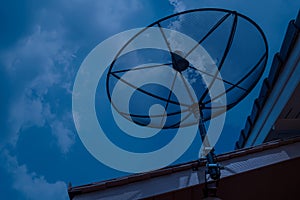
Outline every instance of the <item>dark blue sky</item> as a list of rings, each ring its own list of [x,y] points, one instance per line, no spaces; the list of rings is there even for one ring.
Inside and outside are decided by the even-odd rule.
[[[157,1],[153,0],[143,1],[134,0],[72,1],[13,1],[1,1],[0,14],[0,90],[1,108],[0,121],[1,134],[0,147],[0,185],[1,199],[67,199],[67,184],[70,180],[74,186],[126,175],[126,173],[120,172],[103,165],[89,154],[79,139],[74,124],[72,114],[72,89],[76,74],[82,61],[95,46],[110,36],[128,29],[145,26],[163,17],[179,11],[195,8],[210,7],[226,8],[232,10],[236,10],[253,19],[264,31],[268,39],[270,56],[265,76],[269,70],[270,62],[275,52],[279,50],[288,22],[295,17],[300,6],[300,1],[272,0],[251,1],[247,0],[231,0],[227,1],[219,0],[185,1],[169,0]],[[254,99],[258,93],[258,86],[243,102],[228,112],[224,129],[216,148],[218,153],[232,150],[235,142],[250,110]],[[197,141],[191,147],[176,163],[184,162],[196,158]]]

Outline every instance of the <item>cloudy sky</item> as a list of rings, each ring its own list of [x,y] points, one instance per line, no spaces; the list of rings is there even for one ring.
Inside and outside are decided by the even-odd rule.
[[[165,16],[181,11],[194,8],[213,7],[225,8],[237,11],[253,19],[264,31],[268,39],[270,56],[267,68],[267,73],[273,54],[279,50],[288,22],[296,17],[300,4],[300,0],[200,0],[183,1],[177,0],[148,0],[144,1],[134,0],[110,0],[38,1],[31,0],[23,1],[10,0],[12,1],[1,1],[0,14],[0,79],[1,83],[0,126],[1,135],[0,146],[0,187],[1,199],[59,199],[68,199],[67,192],[67,184],[79,185],[126,175],[126,173],[114,170],[102,164],[90,155],[79,139],[74,124],[72,114],[72,89],[76,74],[82,62],[89,52],[98,44],[110,36],[129,29],[145,26]],[[252,103],[258,92],[258,86],[242,103],[235,108],[228,112],[224,130],[216,148],[218,152],[231,151],[247,116],[250,112]],[[191,147],[176,163],[187,161],[196,158],[195,147]]]

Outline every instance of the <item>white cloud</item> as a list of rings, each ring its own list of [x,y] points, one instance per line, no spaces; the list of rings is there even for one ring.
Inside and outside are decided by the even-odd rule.
[[[58,1],[54,7],[55,11],[51,10],[51,9],[43,11],[43,15],[44,17],[43,21],[47,21],[49,16],[52,16],[53,12],[61,14],[57,18],[65,24],[66,32],[70,33],[71,31],[71,36],[79,36],[76,42],[90,42],[96,39],[97,41],[127,28],[133,21],[136,22],[133,17],[135,17],[145,11],[144,7],[144,3],[138,0],[113,0],[115,1],[107,0],[98,1],[96,0],[87,1],[81,0],[76,0],[71,2],[67,1]]]
[[[58,144],[60,148],[63,153],[67,153],[69,151],[71,147],[74,143],[75,142],[75,138],[74,134],[62,121],[54,120],[51,124],[52,133],[55,137],[57,140]]]
[[[184,3],[182,2],[184,1],[178,0],[169,0],[170,4],[174,7],[174,13],[181,12],[187,9],[186,8],[186,7]]]
[[[135,0],[126,1],[122,0],[118,0],[110,1],[112,0],[108,0],[106,1],[97,1],[95,9],[99,11],[97,11],[93,12],[96,13],[95,20],[98,24],[109,29],[110,30],[118,30],[122,25],[123,27],[123,22],[131,16],[135,12],[139,11],[142,7],[141,1]]]
[[[77,48],[73,46],[67,48],[63,38],[62,30],[51,31],[43,30],[38,25],[33,34],[22,40],[14,47],[10,49],[2,56],[8,75],[19,84],[15,94],[16,98],[12,102],[8,119],[11,126],[10,144],[16,145],[20,132],[29,127],[34,126],[43,127],[45,122],[49,123],[53,134],[57,141],[62,153],[67,153],[74,142],[74,133],[65,126],[55,127],[56,121],[59,120],[64,124],[70,124],[73,119],[63,117],[58,115],[52,111],[53,102],[48,102],[45,98],[50,88],[55,87],[59,87],[65,89],[69,94],[74,71],[71,65],[72,60]]]
[[[39,199],[48,200],[64,200],[68,199],[67,188],[66,183],[62,181],[58,181],[51,183],[46,180],[45,177],[39,175],[33,172],[29,172],[26,165],[19,165],[18,161],[17,161],[16,157],[11,156],[7,151],[4,151],[1,156],[7,161],[5,166],[8,172],[12,176],[13,182],[13,188],[22,193],[26,199],[35,200],[41,200]]]
[[[119,30],[121,26],[125,26],[123,22],[132,17],[132,13],[141,11],[142,5],[138,0],[132,0],[124,2],[123,0],[111,1],[97,1],[89,2],[79,0],[72,2],[71,6],[69,2],[57,2],[51,6],[35,11],[35,28],[31,34],[21,39],[13,46],[8,49],[0,55],[1,61],[4,66],[9,77],[19,85],[14,94],[15,98],[12,102],[8,118],[12,128],[11,133],[11,142],[14,146],[19,138],[20,131],[32,126],[44,127],[46,121],[50,126],[62,153],[67,153],[74,142],[74,133],[66,126],[72,122],[72,118],[64,118],[68,113],[60,115],[53,113],[53,103],[44,99],[51,87],[58,87],[64,89],[70,96],[73,81],[75,74],[75,69],[71,62],[76,58],[77,51],[81,46],[83,41],[73,41],[72,36],[78,32],[100,35]],[[75,28],[67,22],[75,22]],[[85,43],[92,38],[83,38]],[[49,21],[49,18],[54,19]]]
[[[25,129],[32,126],[36,126],[40,127],[44,126],[46,119],[46,118],[50,116],[49,104],[42,103],[41,99],[33,99],[29,98],[25,95],[23,95],[15,102],[14,102],[10,112],[9,119],[9,123],[12,124],[11,129],[10,142],[13,146],[17,143],[19,131],[22,129]]]
[[[59,114],[55,112],[55,105],[46,98],[52,88],[64,89],[70,96],[73,81],[76,69],[73,65],[73,59],[84,59],[77,56],[77,50],[79,49],[85,52],[87,45],[90,41],[99,41],[110,34],[124,28],[134,15],[133,13],[140,12],[142,4],[140,1],[136,0],[125,1],[121,0],[112,1],[108,0],[104,1],[89,1],[76,0],[71,3],[67,1],[52,2],[48,7],[43,5],[32,13],[28,13],[28,17],[33,19],[32,24],[27,25],[36,29],[30,30],[11,46],[0,54],[0,61],[5,68],[6,75],[16,84],[12,93],[11,101],[8,115],[9,122],[8,126],[11,127],[10,140],[5,142],[12,144],[13,151],[23,130],[32,126],[43,127],[49,124],[53,136],[56,141],[59,148],[62,153],[68,153],[75,141],[75,135],[71,128],[72,119],[68,110],[61,110]],[[26,165],[19,165],[16,157],[6,154],[7,165],[7,169],[14,179],[13,187],[24,194],[27,199],[41,199],[45,200],[50,199],[67,199],[67,188],[65,183],[61,181],[48,182],[46,178],[33,172],[29,172]],[[57,102],[66,100],[59,97],[54,97]]]

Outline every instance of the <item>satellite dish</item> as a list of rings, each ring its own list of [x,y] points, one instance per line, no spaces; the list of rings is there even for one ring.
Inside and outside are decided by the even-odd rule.
[[[199,117],[195,116],[195,103],[199,107],[202,120],[207,121],[232,108],[246,96],[250,93],[260,78],[265,68],[268,56],[268,47],[265,35],[259,26],[249,18],[234,11],[210,8],[208,9],[199,9],[186,11],[168,16],[153,23],[131,38],[118,53],[109,68],[106,81],[107,93],[112,105],[117,112],[127,119],[139,125],[167,129],[193,125],[199,123]],[[160,28],[160,38],[155,38],[166,45],[169,51],[158,50],[149,48],[127,53],[120,56],[129,47],[139,40],[149,37],[148,30],[153,27]],[[126,105],[112,100],[112,92],[118,81],[121,81],[124,86],[136,90],[131,100],[131,107],[125,109]],[[172,34],[167,34],[166,30],[178,31],[196,41],[197,45],[190,48],[181,49],[180,39],[174,40]],[[175,87],[183,87],[177,90],[186,90],[182,94],[186,97],[186,102],[179,102],[177,96],[171,91]],[[140,87],[135,84],[136,79],[152,79],[153,83]],[[209,90],[219,84],[223,84],[225,89],[211,96]],[[161,104],[165,109],[156,109],[156,112],[149,113],[152,104]],[[155,84],[156,81],[160,81],[164,79],[169,88],[163,87]],[[165,68],[173,69],[173,73],[163,74]],[[196,99],[191,100],[191,92],[196,94]],[[194,59],[194,64],[192,64],[191,59]],[[157,78],[152,78],[155,73]],[[150,119],[155,119],[150,123]],[[184,107],[183,111],[180,106]]]
[[[106,86],[107,94],[112,106],[121,116],[138,125],[162,129],[169,129],[189,126],[198,124],[201,138],[203,143],[207,142],[204,122],[212,119],[232,108],[248,95],[259,80],[266,66],[268,55],[268,47],[266,38],[260,27],[249,18],[234,11],[222,9],[209,8],[190,10],[168,16],[153,23],[132,37],[120,50],[111,64],[107,73]],[[214,180],[220,179],[220,166],[215,163],[213,148],[207,143],[204,147],[210,147],[210,152],[206,154],[208,166],[207,174]],[[130,47],[141,41],[148,44],[147,48],[130,51]],[[130,104],[123,104],[123,99],[126,95],[126,90],[130,90],[132,95],[129,100]],[[164,44],[166,48],[162,49],[151,48],[151,43],[157,43]],[[116,86],[119,93],[115,94]],[[156,28],[157,32],[150,31]],[[148,84],[141,84],[143,82]]]

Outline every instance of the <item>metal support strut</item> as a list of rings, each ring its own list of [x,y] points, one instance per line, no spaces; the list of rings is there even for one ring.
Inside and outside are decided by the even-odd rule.
[[[195,107],[193,109],[194,111],[198,110],[199,113],[194,112],[195,117],[197,115],[199,119],[199,123],[198,126],[201,139],[203,144],[207,162],[206,167],[205,176],[205,180],[204,197],[216,196],[217,189],[219,180],[221,175],[221,170],[222,168],[220,164],[216,162],[214,151],[214,148],[210,145],[209,141],[206,137],[207,134],[205,126],[203,120],[203,115],[201,107],[201,105],[192,105],[194,106],[199,106],[199,109],[195,109]]]
[[[205,151],[209,151],[206,155],[207,165],[207,169],[208,173],[213,180],[215,180],[219,179],[221,174],[220,172],[220,168],[219,164],[216,163],[215,159],[214,148],[210,146],[209,141],[206,139],[205,138],[207,133],[205,128],[204,123],[202,119],[202,112],[199,121],[199,130],[201,138],[201,139],[204,144]]]

